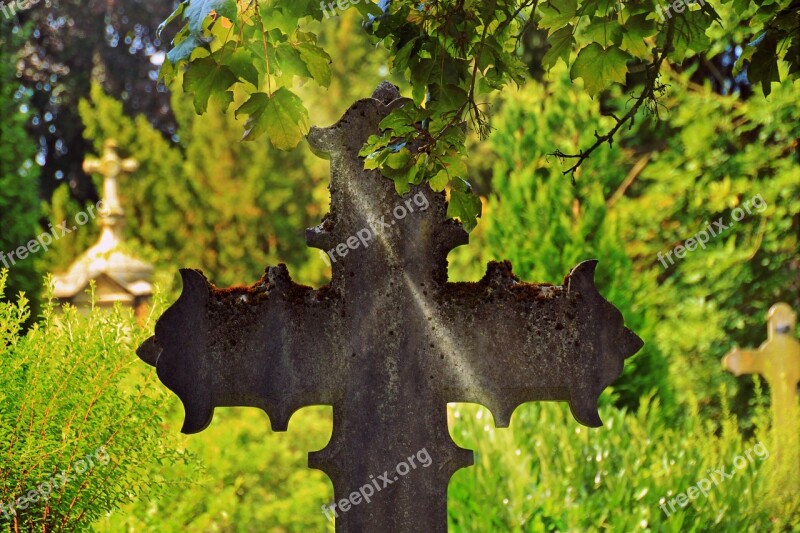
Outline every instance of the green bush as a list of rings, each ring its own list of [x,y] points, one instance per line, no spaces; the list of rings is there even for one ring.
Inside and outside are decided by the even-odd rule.
[[[166,533],[193,532],[290,532],[323,531],[328,523],[320,508],[334,499],[331,481],[322,472],[307,469],[307,453],[324,447],[331,434],[330,408],[305,408],[293,416],[288,433],[271,432],[268,416],[253,408],[217,408],[212,424],[200,434],[183,437],[181,446],[200,461],[200,468],[179,466],[164,468],[154,464],[151,475],[165,479],[172,486],[168,492],[156,500],[140,499],[94,525],[96,531],[110,533],[146,531],[157,531]],[[176,405],[163,430],[174,435],[179,431],[182,421],[182,409]]]
[[[766,531],[800,527],[800,497],[788,494],[788,501],[770,493],[776,489],[770,485],[776,463],[774,444],[766,434],[767,414],[763,404],[758,410],[756,440],[742,438],[735,416],[728,417],[721,428],[700,416],[697,402],[676,425],[657,403],[645,397],[635,413],[607,406],[600,409],[605,426],[593,430],[577,425],[565,404],[527,404],[517,409],[509,429],[496,430],[490,413],[483,407],[465,404],[456,405],[451,434],[458,445],[476,450],[476,467],[456,472],[449,486],[450,531],[467,532],[508,531],[517,532],[564,531]],[[705,497],[698,494],[684,509],[673,503],[675,513],[670,512],[669,501],[721,467],[733,477],[716,482]],[[760,441],[762,445],[741,470],[733,465]]]
[[[136,326],[130,313],[119,309],[109,312],[97,310],[85,315],[66,307],[62,313],[46,305],[42,318],[23,336],[23,325],[29,316],[28,301],[21,297],[16,304],[0,302],[0,505],[0,531],[42,531],[87,530],[93,521],[131,499],[155,495],[162,489],[155,478],[143,475],[155,461],[171,461],[186,458],[176,451],[160,426],[166,393],[158,385],[154,371],[146,371],[134,353],[135,346],[144,339],[144,331]],[[0,296],[4,293],[7,271],[0,272]]]

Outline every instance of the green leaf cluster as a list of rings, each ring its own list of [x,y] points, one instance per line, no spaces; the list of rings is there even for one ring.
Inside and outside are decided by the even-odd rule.
[[[733,10],[747,21],[748,30],[752,36],[738,60],[735,71],[739,72],[747,65],[748,78],[752,84],[760,84],[764,96],[771,94],[773,82],[778,82],[787,77],[796,78],[800,72],[800,5],[796,2],[782,2],[771,0],[744,1],[740,0],[728,0],[722,3],[731,5]],[[781,62],[789,67],[781,76]]]
[[[331,58],[317,43],[317,35],[300,29],[301,21],[321,18],[321,9],[313,1],[262,3],[231,0],[183,0],[161,28],[179,19],[183,24],[175,38],[161,70],[161,78],[169,85],[184,68],[183,90],[192,95],[197,114],[205,113],[211,100],[224,112],[234,101],[234,89],[239,88],[250,96],[236,108],[236,116],[247,116],[244,140],[254,140],[265,134],[275,147],[285,150],[293,149],[304,137],[308,129],[308,112],[302,101],[293,90],[295,79],[313,80],[323,87],[329,86],[331,81]]]
[[[784,77],[798,78],[798,7],[789,0],[748,2],[729,0],[716,9],[707,3],[688,3],[667,9],[657,0],[618,3],[610,0],[494,0],[487,2],[455,0],[436,1],[394,0],[380,5],[366,1],[353,6],[364,18],[366,32],[389,53],[389,71],[409,83],[411,100],[384,125],[381,136],[371,139],[363,152],[368,168],[379,169],[403,193],[412,184],[429,182],[434,190],[450,189],[453,200],[452,212],[471,231],[481,211],[477,198],[463,198],[468,177],[463,165],[451,162],[465,156],[465,138],[471,129],[483,137],[489,134],[488,97],[528,78],[519,45],[528,30],[545,32],[549,49],[541,56],[542,66],[549,71],[560,60],[569,67],[571,80],[581,79],[584,89],[593,97],[613,87],[642,85],[641,99],[653,113],[666,86],[655,83],[665,64],[681,70],[684,61],[701,56],[721,43],[710,38],[722,27],[750,27],[725,43],[728,47],[751,39],[739,63],[750,61],[749,77],[769,95],[771,82],[780,81],[780,63],[790,66]],[[298,145],[309,126],[307,110],[293,92],[293,82],[312,79],[325,88],[332,77],[331,59],[308,28],[331,23],[311,0],[262,3],[227,0],[184,0],[167,23],[178,18],[184,22],[161,73],[170,80],[181,66],[188,69],[183,88],[193,95],[196,109],[202,113],[210,99],[217,99],[224,108],[233,103],[233,87],[241,86],[252,95],[236,112],[247,117],[245,138],[250,139],[265,133],[276,147],[287,149]]]
[[[398,194],[402,195],[408,192],[412,185],[418,185],[427,180],[434,191],[440,192],[449,187],[448,217],[459,218],[466,231],[473,231],[481,214],[481,202],[472,192],[470,184],[466,181],[467,171],[467,159],[464,153],[465,129],[461,124],[439,124],[431,120],[431,114],[428,110],[416,107],[410,100],[403,106],[399,107],[380,122],[381,133],[370,137],[360,153],[365,159],[365,169],[379,169],[384,176],[393,180]],[[422,135],[420,142],[418,134]]]

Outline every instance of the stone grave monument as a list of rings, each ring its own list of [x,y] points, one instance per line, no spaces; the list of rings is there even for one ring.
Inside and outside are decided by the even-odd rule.
[[[333,405],[333,435],[326,448],[310,454],[309,466],[324,471],[333,481],[337,532],[443,532],[447,530],[447,487],[452,473],[473,463],[472,451],[460,448],[450,438],[447,423],[447,402],[474,402],[490,408],[498,427],[508,427],[514,409],[523,402],[547,400],[567,401],[576,420],[590,427],[600,426],[597,398],[622,372],[624,359],[639,351],[642,341],[624,326],[622,314],[599,294],[592,280],[597,261],[585,261],[574,268],[559,286],[520,282],[507,262],[491,262],[483,279],[473,283],[447,283],[447,252],[469,241],[460,224],[446,217],[446,196],[419,185],[400,198],[392,182],[375,171],[366,171],[358,152],[388,112],[406,103],[395,87],[384,82],[371,97],[355,102],[335,125],[328,128],[312,128],[308,140],[314,151],[331,159],[331,211],[319,226],[306,230],[307,243],[333,258],[331,285],[316,290],[293,283],[284,264],[267,268],[262,279],[250,287],[216,288],[199,271],[182,269],[183,293],[156,323],[155,334],[139,348],[139,357],[156,368],[159,379],[180,397],[185,409],[184,433],[196,433],[207,427],[217,406],[251,406],[267,412],[274,430],[284,432],[293,413],[306,405]]]

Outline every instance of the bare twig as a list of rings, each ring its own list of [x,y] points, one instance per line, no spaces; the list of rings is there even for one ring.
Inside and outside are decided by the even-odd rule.
[[[595,141],[590,147],[575,154],[567,154],[558,149],[550,154],[563,159],[578,159],[575,164],[563,172],[564,176],[570,173],[573,185],[575,184],[575,172],[586,159],[598,148],[607,141],[612,146],[614,136],[621,127],[633,119],[643,104],[650,100],[656,100],[655,92],[662,92],[666,86],[658,84],[658,79],[662,64],[671,48],[675,31],[674,20],[670,19],[667,23],[667,29],[663,47],[660,52],[656,52],[655,60],[649,72],[643,89],[633,105],[621,119],[615,118],[616,123],[607,133],[600,135],[595,131]]]

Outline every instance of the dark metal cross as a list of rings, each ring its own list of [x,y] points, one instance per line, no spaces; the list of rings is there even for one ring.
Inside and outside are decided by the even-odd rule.
[[[392,182],[375,171],[365,171],[357,153],[385,115],[406,103],[395,87],[384,82],[370,98],[357,101],[333,127],[312,130],[308,139],[314,151],[331,158],[331,211],[320,226],[307,230],[307,244],[324,251],[332,266],[332,284],[317,290],[293,283],[284,264],[268,268],[262,280],[248,288],[216,289],[198,270],[181,270],[184,287],[179,300],[158,320],[154,335],[139,349],[140,358],[155,366],[162,382],[179,396],[185,407],[184,433],[199,432],[210,424],[215,406],[258,406],[269,415],[274,431],[285,431],[292,413],[306,405],[333,405],[333,436],[325,449],[310,454],[309,466],[324,471],[333,481],[337,532],[443,532],[447,530],[447,487],[454,472],[473,463],[472,451],[458,447],[449,436],[446,412],[447,402],[474,402],[490,408],[498,427],[507,427],[516,406],[535,399],[567,401],[577,421],[592,427],[600,426],[597,398],[621,373],[624,359],[639,350],[643,342],[623,325],[623,315],[597,292],[593,279],[596,261],[585,261],[573,269],[560,286],[523,283],[512,273],[510,262],[491,262],[483,279],[475,283],[447,283],[447,252],[469,240],[459,223],[446,217],[446,197],[423,186],[399,198]]]

